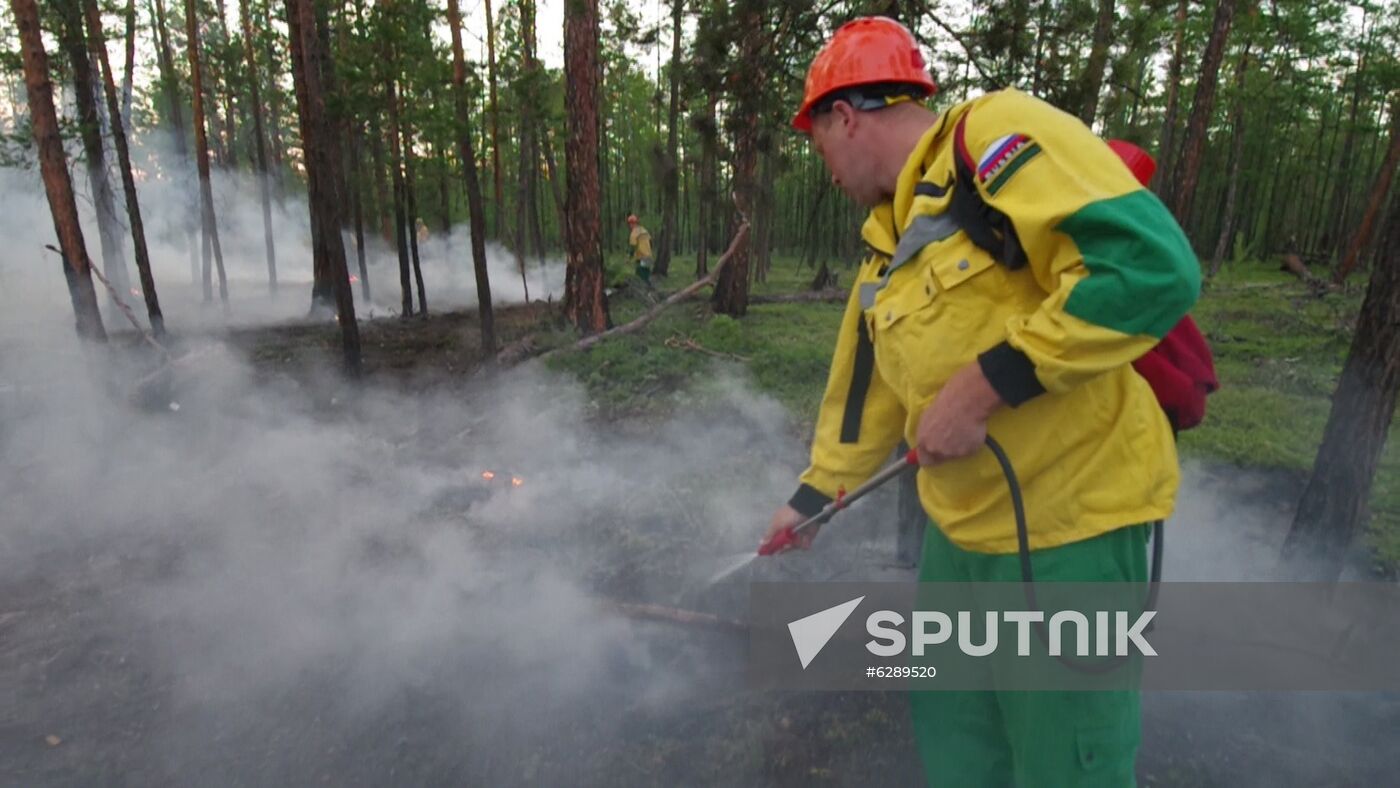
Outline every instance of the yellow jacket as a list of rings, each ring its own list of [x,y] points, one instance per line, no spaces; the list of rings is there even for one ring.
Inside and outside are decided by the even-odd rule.
[[[653,258],[650,237],[648,231],[638,223],[631,229],[629,237],[629,244],[633,249],[632,261],[636,262]]]
[[[1172,431],[1149,386],[1130,366],[1187,312],[1200,293],[1199,265],[1181,229],[1156,197],[1141,187],[1112,151],[1077,119],[1025,94],[1007,89],[949,108],[919,142],[899,178],[894,199],[873,209],[861,232],[871,251],[861,266],[842,323],[807,469],[791,505],[807,515],[817,511],[842,488],[853,489],[887,461],[900,437],[915,445],[919,416],[957,369],[976,361],[1007,403],[988,421],[989,433],[1004,446],[1022,485],[1032,550],[1080,541],[1126,525],[1168,517],[1180,478]],[[956,545],[983,553],[1014,553],[1017,543],[1008,487],[993,456],[987,450],[969,458],[918,471],[918,491],[925,510]],[[957,122],[968,111],[964,138],[983,201],[1010,217],[1030,263],[1013,271],[977,246],[945,215],[955,188],[954,133]]]

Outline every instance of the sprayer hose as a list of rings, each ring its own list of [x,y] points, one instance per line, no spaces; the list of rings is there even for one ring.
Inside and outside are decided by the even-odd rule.
[[[1034,578],[1027,522],[1021,488],[1017,475],[1006,453],[999,443],[989,435],[985,440],[986,445],[996,458],[1006,480],[1011,498],[1016,526],[1022,580],[1027,601],[1031,610],[1038,610],[1034,585]],[[1153,523],[1151,568],[1148,592],[1144,605],[1145,610],[1155,609],[1160,584],[1163,547],[1163,520],[1158,520]],[[1062,657],[1056,657],[1066,666],[1080,672],[1101,673],[1116,668],[1125,658],[1117,657],[1100,662],[1084,664],[1072,662]],[[1036,628],[1043,642],[1048,643],[1048,635],[1043,620]],[[1150,623],[1145,631],[1151,631]]]

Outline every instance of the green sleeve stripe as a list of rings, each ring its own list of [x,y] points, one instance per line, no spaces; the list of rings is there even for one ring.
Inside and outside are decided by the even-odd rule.
[[[1148,190],[1141,189],[1122,196],[1088,204],[1063,221],[1058,228],[1074,241],[1090,274],[1074,286],[1064,309],[1081,320],[1126,334],[1162,337],[1187,313],[1199,295],[1201,280],[1199,263],[1183,231],[1160,200]]]
[[[987,187],[987,191],[990,196],[995,196],[1013,174],[1042,151],[1038,144],[1032,144],[1004,168]]]

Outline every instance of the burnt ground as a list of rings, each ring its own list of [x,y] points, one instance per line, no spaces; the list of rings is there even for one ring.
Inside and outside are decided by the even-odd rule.
[[[742,619],[745,581],[751,579],[896,579],[909,573],[891,566],[890,495],[856,509],[818,552],[748,571],[713,589],[682,579],[687,564],[705,565],[714,547],[690,543],[683,522],[665,515],[670,503],[606,511],[561,543],[487,533],[474,524],[473,507],[495,492],[469,488],[428,502],[412,519],[424,529],[467,532],[477,546],[503,564],[527,554],[570,565],[595,601],[583,605],[587,629],[615,631],[629,646],[599,651],[586,631],[551,625],[540,628],[566,662],[576,642],[588,641],[600,668],[577,682],[494,646],[489,621],[455,623],[427,659],[416,659],[394,682],[367,693],[360,655],[330,651],[299,665],[292,681],[256,682],[234,693],[172,655],[173,644],[190,642],[189,621],[141,614],[152,593],[189,591],[209,534],[200,530],[87,535],[54,542],[22,570],[0,577],[0,784],[9,785],[528,785],[910,785],[923,781],[901,693],[759,693],[745,689],[745,636],[726,627],[637,619],[618,613],[607,600],[664,604]],[[1144,696],[1144,741],[1138,765],[1141,784],[1169,786],[1392,785],[1399,764],[1400,698],[1383,695],[1307,693],[1149,693]],[[452,388],[472,364],[469,319],[445,315],[419,325],[377,320],[364,331],[369,372],[415,388],[427,380]],[[1264,546],[1281,539],[1295,478],[1209,466],[1198,471],[1198,488],[1245,490],[1217,520],[1242,523],[1248,539]],[[232,339],[269,379],[303,370],[335,340],[332,326],[237,332]],[[390,536],[366,538],[352,568],[368,578],[428,565],[428,541]],[[464,611],[535,582],[527,576],[459,591]],[[506,316],[504,335],[522,334],[533,316]],[[237,643],[237,633],[220,632],[219,644]]]

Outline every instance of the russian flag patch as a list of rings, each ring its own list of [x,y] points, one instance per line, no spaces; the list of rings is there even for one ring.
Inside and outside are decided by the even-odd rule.
[[[1040,152],[1040,147],[1024,134],[1014,133],[995,140],[983,153],[979,159],[976,174],[980,183],[987,184],[989,194],[995,194],[1018,169]]]

